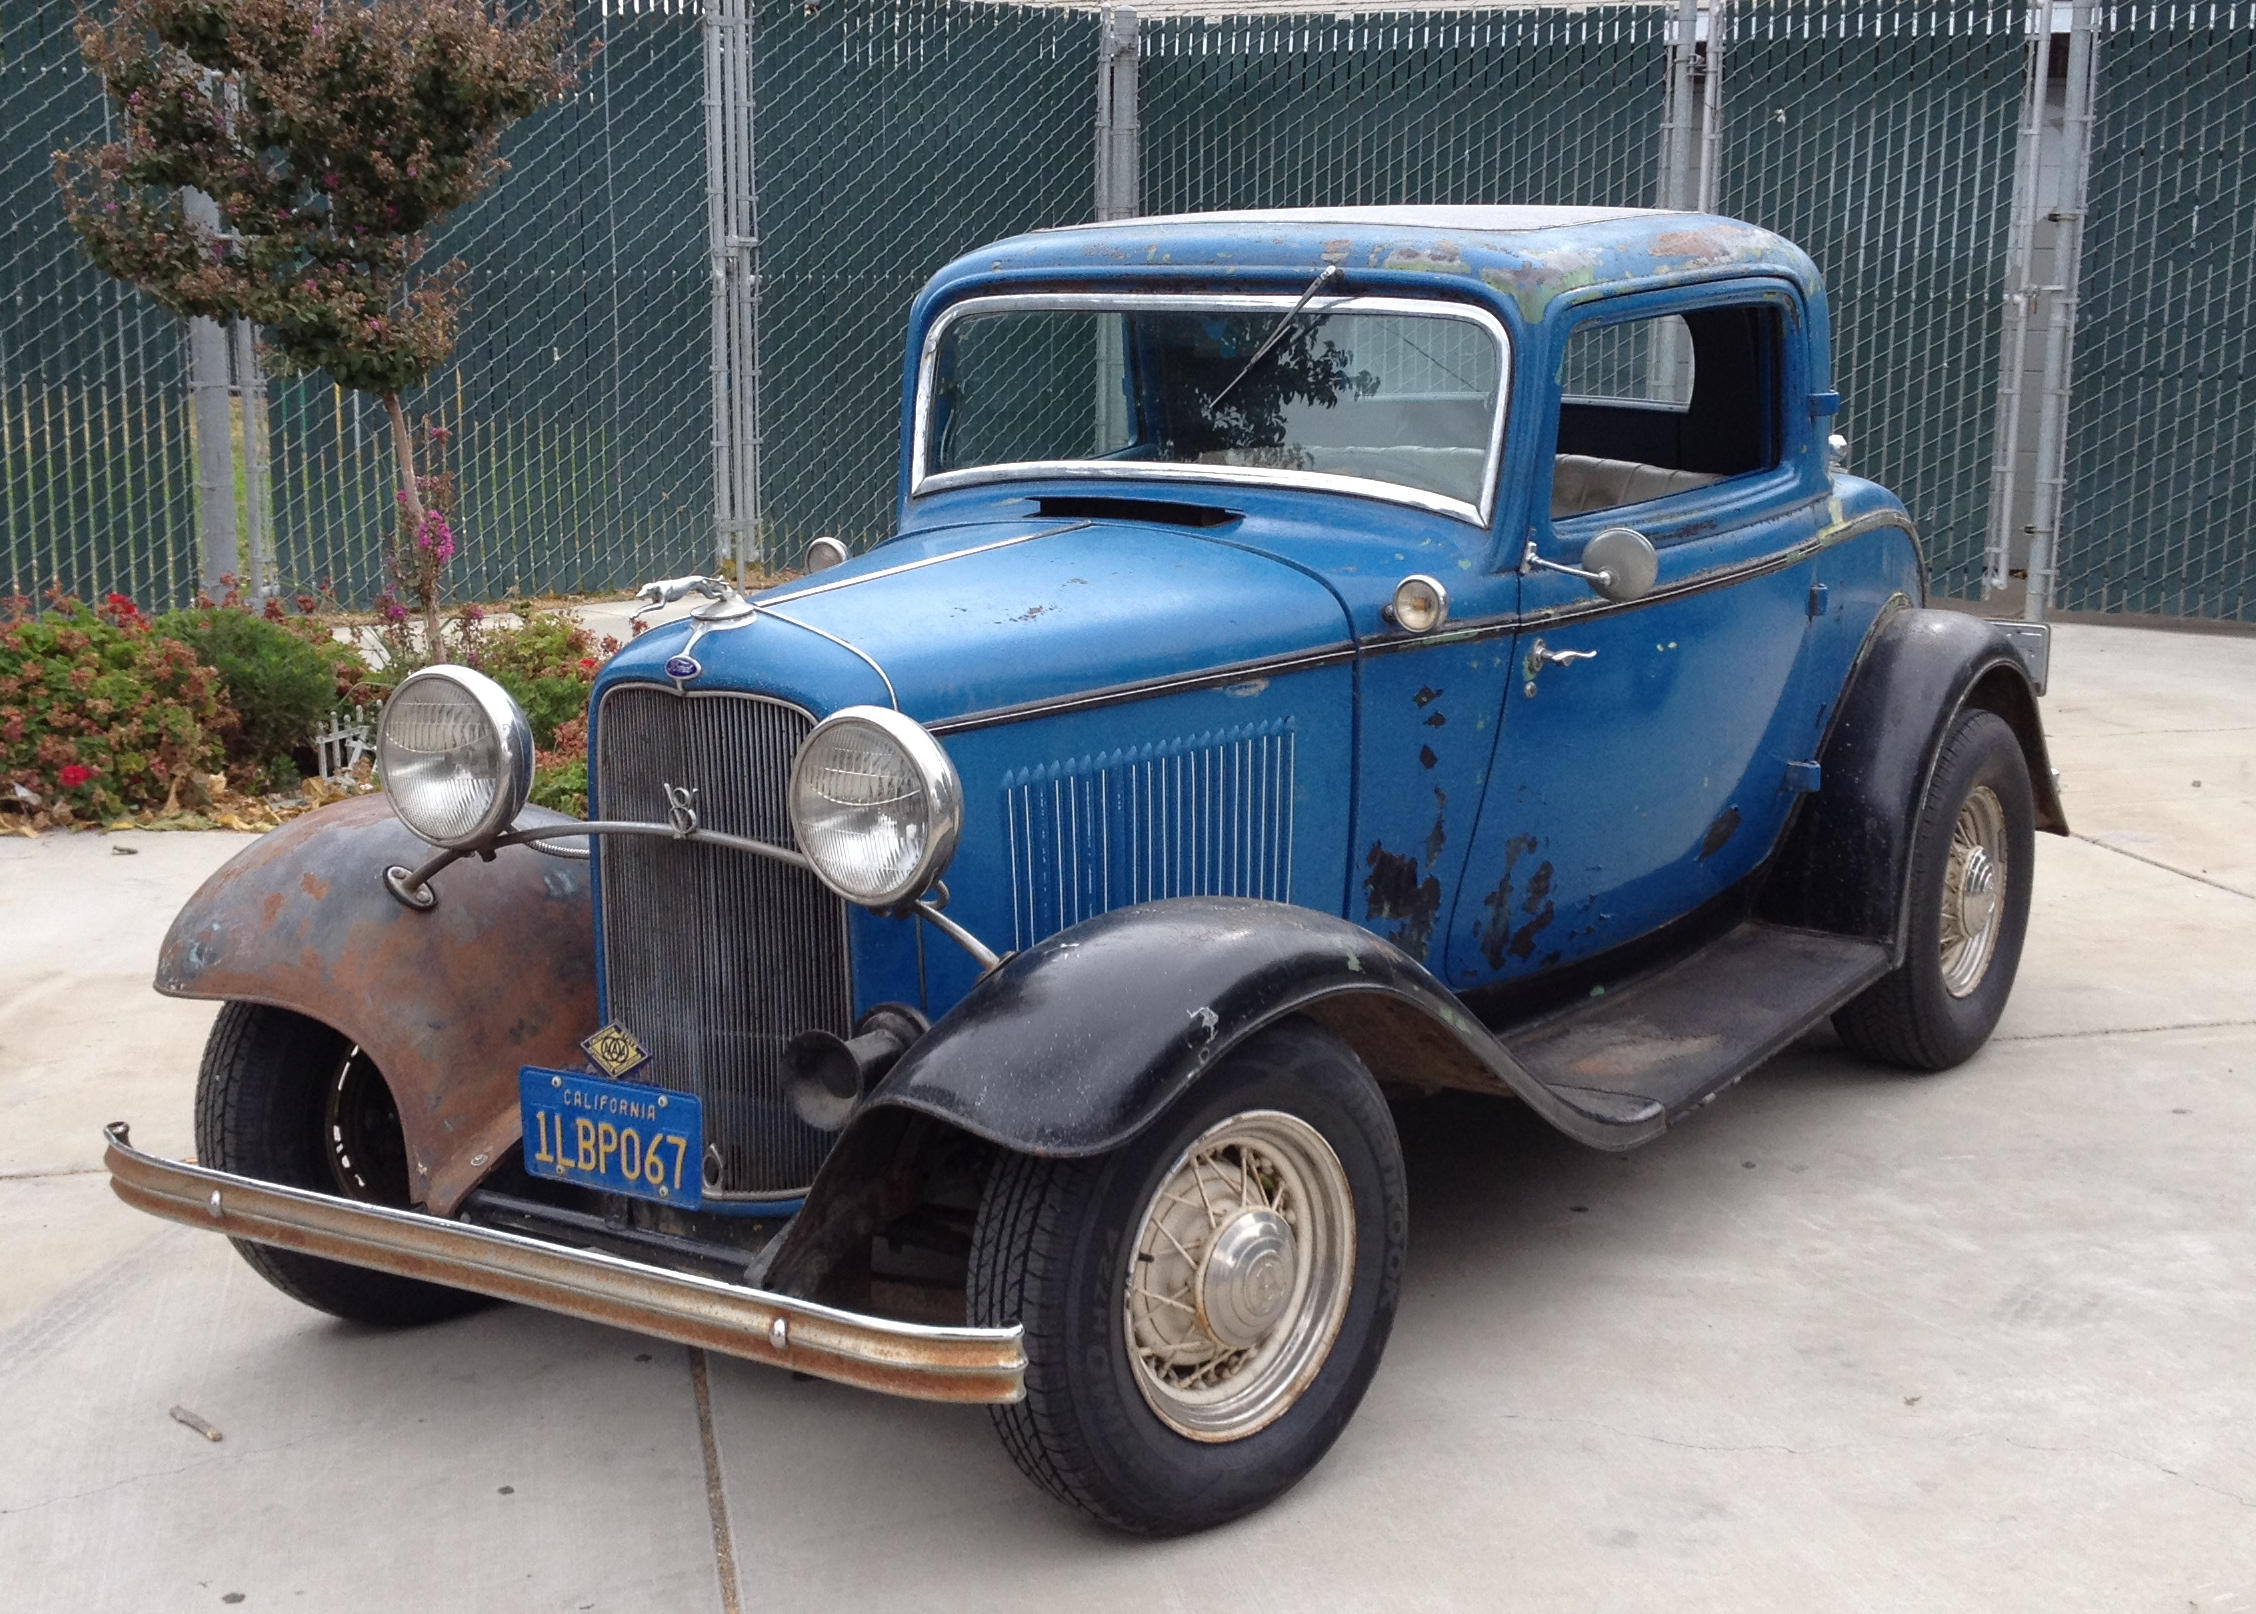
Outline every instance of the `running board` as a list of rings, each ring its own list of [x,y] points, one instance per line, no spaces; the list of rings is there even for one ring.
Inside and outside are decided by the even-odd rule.
[[[1605,1101],[1621,1112],[1663,1113],[1671,1123],[1711,1100],[1888,972],[1889,950],[1878,942],[1748,921],[1677,962],[1500,1035],[1500,1042],[1529,1074],[1578,1111],[1597,1112]]]
[[[930,1326],[848,1312],[765,1291],[419,1213],[348,1201],[145,1154],[131,1147],[125,1123],[112,1123],[105,1160],[118,1198],[153,1215],[247,1240],[517,1302],[863,1388],[934,1402],[1010,1403],[1022,1399],[1025,1360],[1021,1329]]]

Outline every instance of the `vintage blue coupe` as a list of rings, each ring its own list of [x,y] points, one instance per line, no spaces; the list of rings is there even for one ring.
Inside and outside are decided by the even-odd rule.
[[[310,1305],[369,1322],[419,1322],[497,1295],[898,1394],[988,1403],[1018,1464],[1057,1496],[1127,1530],[1191,1530],[1261,1506],[1319,1460],[1371,1382],[1395,1312],[1407,1220],[1392,1101],[1448,1087],[1516,1099],[1580,1142],[1619,1151],[1653,1139],[1828,1015],[1851,1049],[1910,1070],[1953,1066],[1983,1045],[2011,989],[2030,905],[2033,830],[2065,831],[2038,717],[2045,635],[1926,607],[1919,541],[1900,502],[1842,468],[1821,277],[1793,245],[1729,218],[1591,208],[1371,208],[1138,219],[1005,240],[947,265],[915,300],[907,334],[897,535],[759,596],[698,576],[644,590],[696,608],[615,657],[591,702],[591,821],[529,810],[526,720],[478,673],[440,665],[401,683],[379,737],[385,796],[335,806],[266,837],[214,877],[176,921],[157,987],[222,1002],[198,1087],[198,1163],[158,1161],[113,1128],[109,1167],[129,1202],[230,1235],[261,1274]]]

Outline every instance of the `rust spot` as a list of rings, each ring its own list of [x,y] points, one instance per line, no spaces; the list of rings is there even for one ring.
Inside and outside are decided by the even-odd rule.
[[[1741,815],[1735,807],[1728,807],[1710,825],[1705,833],[1698,856],[1699,861],[1705,861],[1723,848],[1733,835],[1741,822]]]
[[[1442,896],[1439,878],[1429,875],[1420,881],[1418,860],[1388,851],[1375,841],[1366,855],[1368,873],[1364,883],[1367,901],[1366,920],[1395,923],[1399,927],[1386,937],[1420,962],[1425,958]]]
[[[1490,916],[1479,934],[1479,948],[1492,969],[1500,968],[1513,941],[1514,875],[1518,861],[1537,846],[1535,837],[1523,834],[1510,838],[1505,847],[1505,866],[1498,884],[1482,901]],[[1552,867],[1545,863],[1540,871],[1544,893],[1548,892]]]
[[[1537,936],[1554,922],[1555,907],[1548,895],[1554,872],[1552,864],[1546,863],[1539,867],[1530,880],[1526,897],[1522,904],[1522,911],[1533,916],[1513,933],[1507,951],[1514,957],[1524,961],[1532,955]]]
[[[261,899],[260,906],[262,928],[271,929],[278,921],[285,899],[285,894],[280,891],[270,891]]]
[[[1426,865],[1430,869],[1434,866],[1446,844],[1445,814],[1446,810],[1446,793],[1436,787],[1434,794],[1436,798],[1436,819],[1425,843],[1424,850]]]
[[[308,895],[317,901],[326,899],[331,888],[330,882],[322,878],[313,871],[308,870],[301,877],[299,883],[301,889]]]

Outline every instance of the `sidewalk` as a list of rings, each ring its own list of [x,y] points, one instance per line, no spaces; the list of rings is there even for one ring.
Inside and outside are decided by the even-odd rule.
[[[2059,630],[2047,716],[2075,839],[2040,837],[2034,922],[2018,990],[1996,1042],[1963,1070],[1920,1080],[1874,1071],[1813,1036],[1682,1130],[1627,1158],[1582,1151],[1511,1106],[1447,1096],[1403,1111],[1414,1221],[1400,1320],[1374,1389],[1332,1455],[1284,1501],[1242,1524],[1183,1542],[1137,1544],[1085,1525],[1020,1479],[977,1411],[902,1403],[715,1359],[711,1419],[741,1602],[724,1605],[690,1368],[681,1348],[509,1306],[415,1333],[376,1333],[317,1316],[268,1289],[218,1238],[127,1211],[98,1170],[101,1123],[128,1118],[144,1147],[189,1153],[192,1080],[212,1006],[160,1000],[147,987],[157,943],[178,904],[244,837],[145,833],[0,840],[0,1216],[10,1267],[0,1312],[0,1609],[117,1610],[846,1610],[1463,1609],[2133,1611],[2198,1614],[2256,1606],[2256,851],[2256,641],[2072,625]],[[215,1445],[166,1415],[177,1404],[225,1433]]]

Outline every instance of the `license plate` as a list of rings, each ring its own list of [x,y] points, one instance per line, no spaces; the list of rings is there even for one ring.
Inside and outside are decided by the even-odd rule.
[[[532,1175],[695,1209],[701,1205],[704,1144],[701,1103],[697,1096],[588,1074],[526,1066],[519,1072],[525,1166]]]

